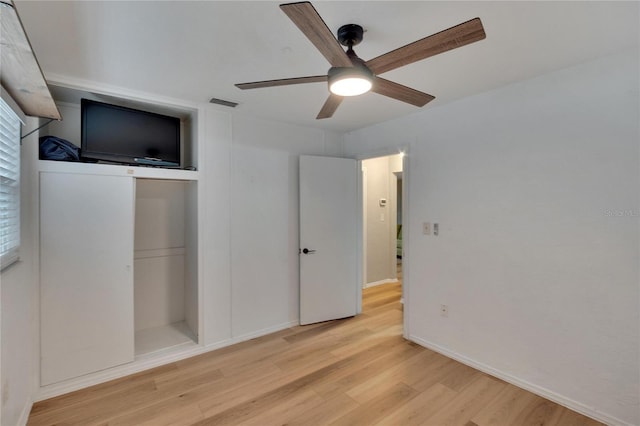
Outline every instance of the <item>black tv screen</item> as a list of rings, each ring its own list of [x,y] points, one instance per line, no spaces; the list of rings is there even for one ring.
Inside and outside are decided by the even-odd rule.
[[[81,99],[81,106],[81,158],[91,160],[101,160],[129,164],[144,164],[166,166],[180,166],[180,122],[179,118],[123,107],[86,99]]]

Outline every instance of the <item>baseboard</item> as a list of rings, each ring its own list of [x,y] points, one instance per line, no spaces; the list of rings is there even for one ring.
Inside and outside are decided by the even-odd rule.
[[[385,280],[381,280],[364,284],[363,288],[368,288],[377,286],[385,284],[394,283],[398,282],[398,280],[396,279],[383,279]]]
[[[206,352],[208,352],[235,344],[280,331],[284,329],[299,325],[299,320],[295,320],[266,328],[253,332],[236,336],[225,340],[212,343],[206,346]]]
[[[25,404],[22,411],[17,424],[19,426],[25,426],[27,425],[29,416],[33,405],[33,402],[30,398]]]
[[[633,425],[617,418],[606,414],[572,399],[556,393],[543,387],[536,385],[477,361],[438,345],[415,336],[411,334],[408,339],[422,346],[476,369],[533,393],[579,413],[611,426],[633,426]]]

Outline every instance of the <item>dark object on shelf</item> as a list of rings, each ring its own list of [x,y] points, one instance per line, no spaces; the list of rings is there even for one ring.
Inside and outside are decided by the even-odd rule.
[[[170,167],[180,167],[180,140],[181,124],[179,118],[91,100],[82,98],[81,103],[81,144],[83,160],[98,160],[126,164],[138,164],[150,159],[170,163]],[[153,163],[157,166],[163,166],[159,163]]]
[[[43,136],[39,138],[39,156],[41,160],[51,160],[76,162],[80,160],[80,149],[69,141],[53,136]]]

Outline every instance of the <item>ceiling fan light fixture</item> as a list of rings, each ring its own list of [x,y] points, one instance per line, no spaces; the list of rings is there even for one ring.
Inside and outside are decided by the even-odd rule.
[[[366,67],[334,67],[329,70],[328,77],[328,81],[329,89],[333,94],[341,96],[355,96],[363,94],[367,92],[372,88],[373,75]]]
[[[434,96],[376,76],[400,67],[485,39],[486,35],[480,18],[475,18],[383,54],[365,62],[357,56],[353,48],[361,42],[365,31],[360,25],[354,24],[343,25],[338,29],[336,38],[317,11],[309,1],[298,1],[279,5],[282,10],[332,66],[327,75],[308,76],[235,84],[240,89],[250,89],[307,83],[328,82],[329,95],[315,119],[331,118],[345,97],[360,95],[369,91],[419,107],[422,107],[434,99]],[[12,0],[0,0],[1,3]],[[342,46],[347,46],[346,52]]]

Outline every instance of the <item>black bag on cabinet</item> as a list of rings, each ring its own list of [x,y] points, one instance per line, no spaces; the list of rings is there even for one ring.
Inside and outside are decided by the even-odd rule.
[[[39,156],[41,160],[72,161],[80,161],[80,149],[72,143],[64,139],[53,136],[43,136],[39,138]]]

